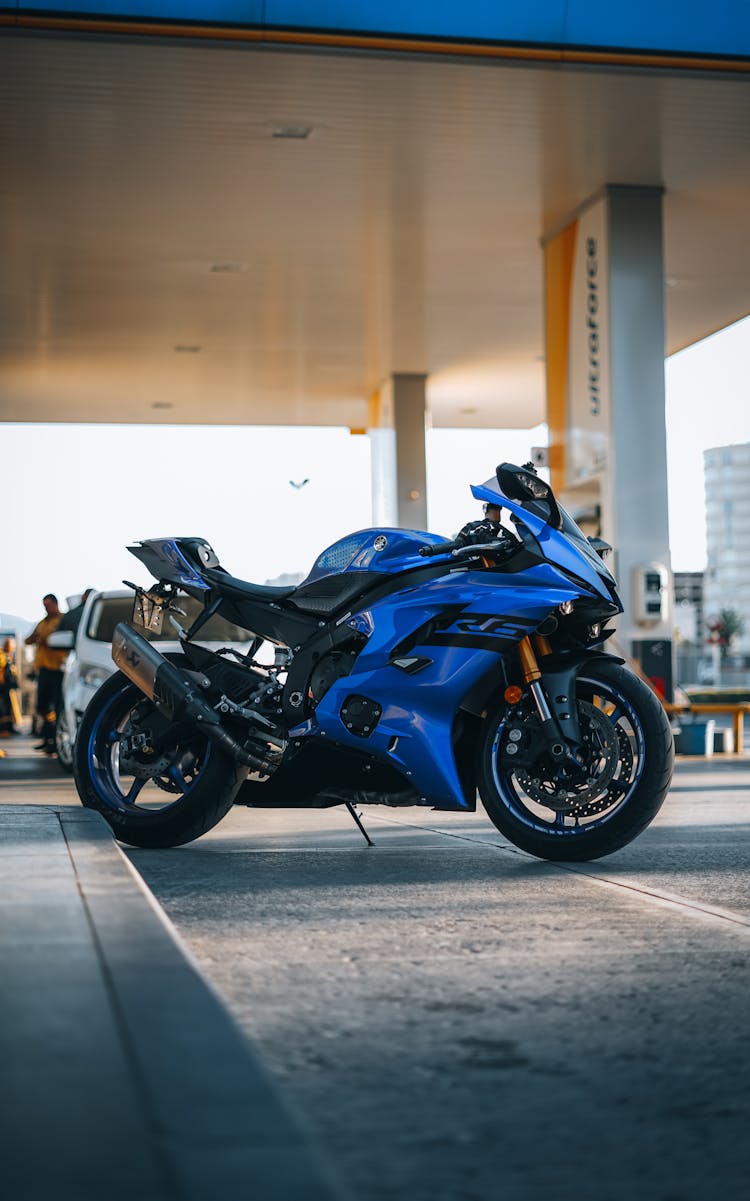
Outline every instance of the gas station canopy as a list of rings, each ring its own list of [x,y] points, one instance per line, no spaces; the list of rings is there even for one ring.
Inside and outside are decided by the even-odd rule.
[[[188,24],[155,2],[152,23],[99,3],[87,19],[18,7],[3,10],[0,43],[0,249],[0,420],[366,425],[368,396],[397,373],[425,373],[433,424],[445,426],[530,426],[545,418],[542,242],[605,185],[663,186],[667,353],[676,351],[750,312],[750,239],[746,236],[750,183],[750,34],[745,6],[728,3],[686,29],[683,5],[629,5],[642,24],[622,31],[584,26],[591,4],[568,4],[569,28],[553,26],[562,4],[530,5],[524,29],[494,6],[471,2],[449,20],[441,6],[379,5],[377,28],[366,4],[266,5],[264,24],[252,5],[211,11],[213,24]],[[342,11],[358,11],[342,34]]]

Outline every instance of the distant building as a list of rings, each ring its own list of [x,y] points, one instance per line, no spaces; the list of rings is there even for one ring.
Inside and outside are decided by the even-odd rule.
[[[704,584],[704,619],[709,622],[724,609],[734,610],[744,622],[744,632],[733,645],[733,653],[750,654],[750,443],[708,449],[704,454],[706,512],[707,562]]]

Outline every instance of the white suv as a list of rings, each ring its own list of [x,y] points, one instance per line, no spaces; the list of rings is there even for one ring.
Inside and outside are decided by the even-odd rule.
[[[60,649],[70,649],[64,666],[61,711],[58,717],[56,731],[56,748],[60,765],[67,771],[72,771],[74,741],[84,710],[100,686],[116,669],[111,657],[111,645],[114,628],[119,621],[131,621],[134,596],[132,592],[122,591],[93,592],[87,599],[77,631],[61,631],[50,636],[50,645],[54,644]],[[240,648],[252,640],[253,634],[215,615],[201,628],[200,643],[216,649],[228,645]],[[151,641],[159,642],[161,652],[181,649],[174,631],[165,624],[165,631],[157,635],[139,628],[139,632]],[[179,604],[186,614],[179,620],[186,629],[200,612],[201,605],[191,597],[181,596]]]

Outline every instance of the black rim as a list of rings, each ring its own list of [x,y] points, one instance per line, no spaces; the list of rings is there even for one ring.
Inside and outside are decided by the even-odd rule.
[[[99,799],[111,810],[137,819],[176,808],[195,790],[210,760],[211,743],[191,729],[177,726],[165,729],[154,708],[131,684],[125,683],[100,710],[95,718],[88,736],[86,752],[89,777]],[[134,751],[128,743],[135,732],[144,733],[149,731],[149,716],[163,727],[156,751]]]

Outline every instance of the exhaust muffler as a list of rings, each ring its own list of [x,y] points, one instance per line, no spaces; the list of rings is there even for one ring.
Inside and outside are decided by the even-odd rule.
[[[152,645],[127,623],[120,622],[115,627],[112,644],[112,658],[116,665],[154,704],[157,709],[172,721],[186,720],[195,723],[205,735],[241,763],[265,774],[271,774],[277,765],[247,750],[223,727],[219,716],[202,694],[193,679],[157,651]]]

